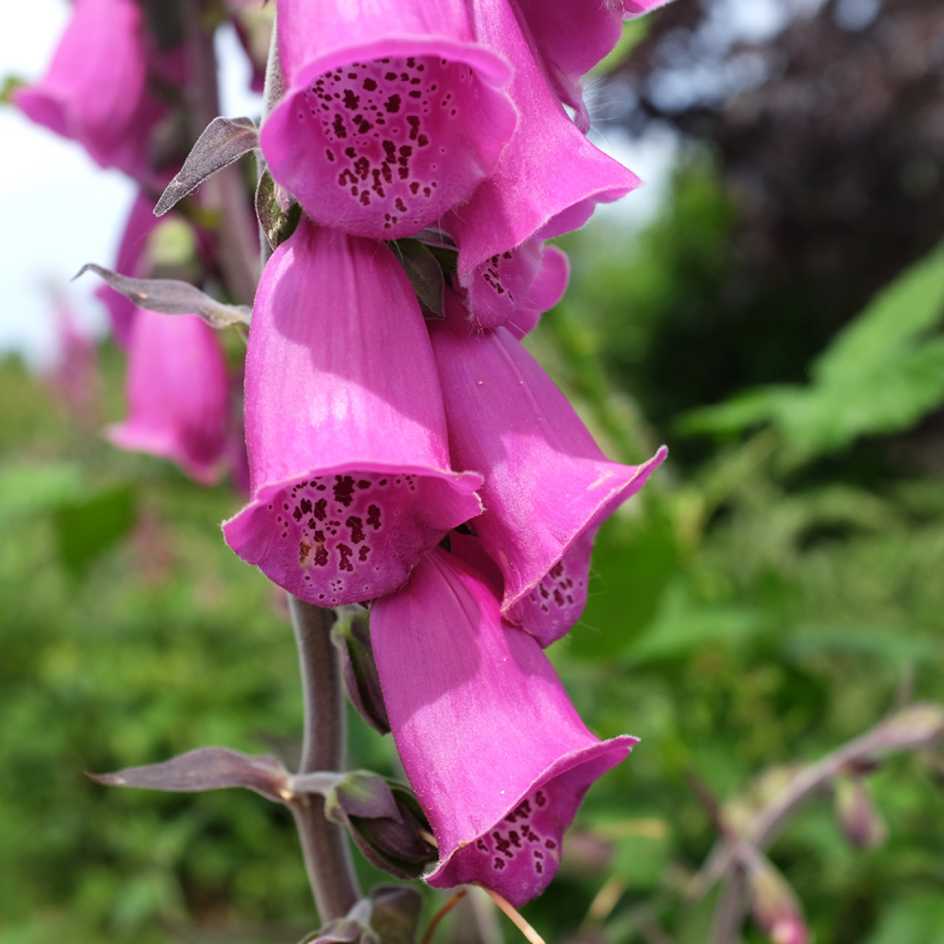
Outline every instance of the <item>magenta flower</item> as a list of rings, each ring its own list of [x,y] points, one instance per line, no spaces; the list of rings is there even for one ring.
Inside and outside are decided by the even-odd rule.
[[[292,237],[278,248],[266,267],[256,296],[246,367],[246,431],[253,501],[223,526],[225,539],[235,552],[289,592],[314,604],[333,605],[363,601],[393,591],[404,582],[422,552],[436,545],[445,532],[479,513],[481,475],[451,472],[441,396],[428,335],[413,289],[391,251],[383,243],[345,236],[303,220]]]
[[[490,177],[476,189],[469,202],[448,215],[442,224],[459,245],[458,275],[461,286],[469,292],[468,307],[490,325],[502,322],[522,303],[529,282],[521,270],[539,271],[515,258],[529,240],[549,238],[582,226],[589,218],[598,202],[610,202],[623,196],[639,184],[636,176],[592,145],[567,116],[532,44],[528,40],[509,0],[496,0],[476,6],[478,40],[514,65],[511,95],[519,113],[518,127]],[[504,319],[495,315],[504,309]]]
[[[575,110],[578,127],[585,132],[589,127],[589,116],[584,105],[581,89],[581,78],[612,50],[620,38],[623,19],[638,17],[669,0],[599,0],[595,3],[584,0],[516,0],[526,20],[552,85],[562,100]]]
[[[260,142],[274,178],[291,192],[314,220],[362,236],[393,238],[416,233],[462,202],[493,169],[515,126],[515,111],[503,89],[511,75],[508,64],[497,54],[476,44],[469,6],[464,0],[280,0],[277,25],[281,62],[288,92],[263,125]]]
[[[106,434],[114,445],[127,450],[143,452],[175,461],[186,474],[201,484],[212,484],[221,472],[227,449],[227,434],[230,423],[229,399],[230,387],[224,355],[215,332],[197,316],[165,315],[138,308],[133,317],[129,352],[128,383],[129,417],[123,422],[108,428]]]
[[[31,120],[83,145],[93,159],[103,167],[117,167],[139,180],[153,182],[149,150],[151,129],[167,110],[149,90],[149,71],[156,66],[156,57],[151,53],[139,3],[134,0],[74,0],[73,13],[44,77],[37,83],[15,91],[13,101]]]
[[[143,267],[149,237],[160,221],[152,214],[153,200],[143,194],[139,194],[133,204],[120,239],[114,268],[116,272],[132,277],[141,277],[146,274]],[[114,290],[104,283],[96,289],[95,294],[107,307],[113,335],[119,346],[125,350],[129,348],[134,314],[137,308],[130,299]]]
[[[474,882],[496,890],[518,907],[541,893],[551,881],[559,865],[562,837],[589,786],[601,775],[624,759],[638,740],[628,735],[601,742],[582,723],[547,658],[530,635],[502,623],[496,598],[481,577],[466,564],[438,548],[422,559],[405,589],[374,604],[371,615],[372,644],[389,719],[404,768],[437,838],[440,860],[426,881],[438,888]]]
[[[461,466],[480,470],[486,478],[481,492],[486,511],[470,524],[504,575],[503,616],[526,629],[547,646],[571,629],[585,607],[593,538],[600,524],[639,490],[667,455],[664,447],[642,466],[621,465],[607,459],[560,390],[509,331],[503,327],[475,339],[449,321],[431,330],[447,414],[452,455]]]

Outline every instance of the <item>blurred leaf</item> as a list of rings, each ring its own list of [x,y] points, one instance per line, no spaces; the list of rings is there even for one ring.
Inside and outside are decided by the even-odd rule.
[[[23,78],[15,75],[6,75],[0,82],[0,104],[12,104],[13,96],[18,89],[25,86],[27,83]]]
[[[72,463],[0,465],[0,522],[53,510],[65,501],[73,500],[81,496],[84,491],[80,469]]]
[[[628,664],[638,665],[657,660],[684,657],[707,643],[736,643],[757,634],[761,629],[756,611],[746,608],[703,603],[694,599],[689,588],[683,582],[676,582],[670,588],[656,619],[647,632],[627,649]]]
[[[119,485],[99,492],[90,496],[60,504],[54,512],[53,519],[59,558],[66,570],[74,577],[82,577],[94,562],[119,543],[131,531],[136,519],[136,494],[130,485]]]
[[[860,436],[892,433],[906,429],[944,401],[944,338],[925,336],[944,317],[944,248],[937,251],[892,283],[834,342],[812,366],[813,383],[806,387],[784,385],[764,387],[742,393],[718,405],[691,411],[678,423],[682,432],[727,436],[763,423],[771,423],[781,431],[785,453],[790,462],[802,462],[844,448]]]
[[[944,944],[944,897],[939,890],[906,895],[890,903],[885,910],[877,931],[868,938],[867,944],[936,944]]]
[[[568,652],[582,659],[596,659],[623,651],[645,628],[655,616],[665,589],[678,568],[679,551],[669,514],[652,503],[641,518],[615,519],[602,528],[597,540],[590,580],[587,608],[578,626],[568,637]]]
[[[898,354],[907,351],[922,334],[937,325],[944,314],[944,247],[940,247],[895,280],[876,297],[859,317],[840,333],[827,350],[813,365],[812,374],[815,381],[823,383],[840,382],[846,379],[858,381],[867,370],[880,369]]]

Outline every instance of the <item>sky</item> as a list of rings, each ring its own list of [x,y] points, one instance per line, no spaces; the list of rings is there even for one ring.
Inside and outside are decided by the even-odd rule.
[[[91,275],[70,286],[69,281],[85,262],[112,264],[120,230],[134,197],[134,186],[117,171],[103,171],[76,146],[27,121],[14,107],[0,106],[0,218],[4,222],[0,259],[0,352],[13,349],[22,353],[33,365],[41,366],[55,357],[56,342],[50,284],[65,289],[82,330],[94,335],[104,331],[104,311],[92,295],[95,285]],[[69,16],[66,0],[31,0],[27,11],[9,21],[0,34],[0,81],[10,75],[25,79],[40,77]],[[249,70],[233,33],[228,31],[220,35],[224,113],[253,114],[259,111],[258,98],[248,91]]]
[[[70,285],[71,278],[86,261],[109,266],[113,261],[120,231],[134,196],[134,185],[115,170],[102,171],[76,146],[27,121],[14,107],[0,105],[0,218],[4,222],[0,269],[3,303],[0,307],[0,352],[18,350],[31,364],[40,367],[54,360],[57,348],[51,285],[64,292],[81,330],[93,337],[105,331],[105,313],[93,295],[95,284],[91,276]],[[647,184],[627,199],[600,210],[600,215],[616,216],[629,227],[639,227],[656,212],[668,182],[677,141],[656,129],[644,139],[630,141],[619,129],[607,124],[604,107],[593,138],[600,147],[633,169]],[[0,31],[0,81],[10,76],[32,81],[41,75],[69,16],[67,0],[30,0],[29,9]],[[221,92],[224,115],[259,114],[259,98],[248,91],[249,68],[232,29],[220,30]]]

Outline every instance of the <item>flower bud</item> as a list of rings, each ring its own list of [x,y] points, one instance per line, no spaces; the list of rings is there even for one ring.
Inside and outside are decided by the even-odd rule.
[[[860,778],[844,777],[836,781],[835,788],[835,797],[836,811],[843,833],[852,845],[861,849],[871,849],[881,844],[887,836],[887,828],[876,808],[867,783]]]
[[[366,611],[351,607],[339,609],[338,619],[332,630],[332,640],[339,653],[342,676],[348,697],[363,719],[381,734],[388,734],[390,729],[370,642],[369,625]]]
[[[294,793],[318,793],[324,798],[325,816],[330,820],[346,827],[358,848],[372,864],[401,878],[418,878],[427,866],[437,860],[437,849],[429,840],[432,830],[416,799],[407,787],[365,770],[343,773],[319,772],[292,777],[290,788]]]
[[[770,862],[758,854],[752,860],[748,868],[748,876],[754,920],[774,944],[808,944],[809,934],[800,905],[790,886]]]

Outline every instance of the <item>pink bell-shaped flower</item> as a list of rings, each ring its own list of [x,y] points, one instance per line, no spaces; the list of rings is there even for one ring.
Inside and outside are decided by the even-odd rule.
[[[620,38],[623,20],[640,16],[669,0],[602,0],[595,2],[580,0],[515,0],[526,21],[551,83],[563,101],[575,109],[577,126],[584,132],[589,129],[589,116],[584,105],[581,90],[581,78],[612,50]]]
[[[224,354],[214,330],[195,315],[168,315],[137,308],[133,315],[130,342],[127,386],[130,416],[123,422],[109,427],[106,433],[112,444],[127,450],[143,452],[175,461],[187,475],[201,484],[211,484],[218,479],[224,464],[230,420],[229,400],[230,386]]]
[[[314,604],[334,605],[365,601],[394,590],[404,582],[421,554],[438,543],[446,531],[481,513],[476,490],[483,480],[476,472],[456,473],[450,467],[444,411],[427,330],[411,285],[387,245],[318,227],[304,218],[293,236],[276,250],[266,267],[256,296],[246,363],[245,405],[252,501],[223,527],[225,539],[237,554],[292,594]]]
[[[156,65],[156,55],[151,51],[140,4],[134,0],[74,0],[73,13],[45,75],[38,82],[15,91],[13,101],[30,119],[65,137],[78,141],[101,167],[117,167],[140,181],[154,182],[149,151],[151,130],[167,109],[149,90],[149,73]]]
[[[460,466],[478,469],[486,478],[481,492],[486,511],[470,524],[504,576],[503,616],[527,630],[547,646],[570,630],[584,609],[593,539],[600,524],[639,490],[668,453],[662,448],[642,466],[621,465],[607,459],[563,394],[509,330],[501,327],[481,337],[471,337],[449,320],[430,328],[447,413],[451,453]]]
[[[628,735],[601,742],[583,725],[552,666],[533,637],[502,622],[496,597],[478,573],[453,555],[436,548],[419,563],[409,583],[396,594],[377,601],[371,611],[372,646],[391,727],[406,774],[434,830],[440,854],[438,865],[425,879],[436,888],[474,882],[495,890],[518,907],[541,893],[555,876],[560,859],[562,837],[590,785],[626,757],[638,740]]]
[[[509,64],[498,54],[476,43],[469,3],[461,0],[279,0],[277,25],[280,57],[287,92],[262,127],[261,146],[272,174],[317,222],[363,236],[390,239],[413,234],[439,220],[449,210],[465,201],[478,183],[491,173],[515,127],[515,110],[503,88],[510,78]]]
[[[466,305],[466,318],[474,332],[480,332],[504,325],[521,339],[536,326],[542,314],[556,305],[565,295],[570,276],[569,259],[564,251],[539,239],[531,239],[515,251],[510,251],[492,259],[475,271],[474,278],[478,285],[468,292],[459,292]],[[453,297],[448,304],[462,304],[450,293]]]
[[[530,250],[523,244],[560,235],[585,224],[597,203],[617,200],[639,184],[635,175],[591,144],[566,114],[540,60],[540,54],[530,40],[510,0],[489,0],[476,4],[476,32],[480,43],[512,63],[514,71],[510,94],[519,114],[517,129],[491,176],[476,189],[470,200],[444,218],[442,225],[459,246],[458,274],[460,286],[468,292],[468,306],[485,324],[496,325],[509,317],[524,301],[528,282],[514,256]],[[533,273],[541,270],[526,265]]]

